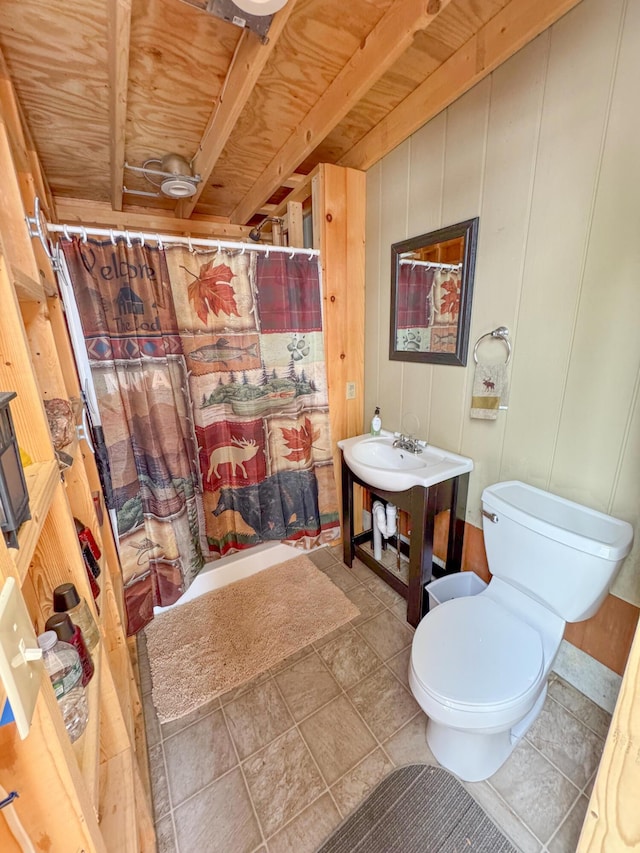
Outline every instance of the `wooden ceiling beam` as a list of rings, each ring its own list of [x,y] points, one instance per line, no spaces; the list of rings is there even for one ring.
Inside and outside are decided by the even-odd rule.
[[[490,20],[447,60],[390,112],[338,161],[338,165],[364,170],[368,169],[418,129],[448,106],[578,4],[581,0],[512,0]]]
[[[135,211],[114,211],[109,203],[62,197],[55,197],[55,204],[59,222],[63,224],[72,224],[138,231],[149,231],[161,233],[182,234],[214,239],[247,239],[250,227],[234,225],[222,217],[199,217],[186,220],[177,219],[170,212],[151,208],[140,208]]]
[[[199,174],[202,180],[197,186],[196,194],[187,199],[181,200],[176,207],[176,216],[185,219],[190,217],[235,126],[266,64],[296,5],[296,0],[289,0],[286,6],[274,16],[268,35],[268,40],[265,45],[247,29],[243,30],[220,93],[215,102],[193,162],[194,173]]]
[[[450,0],[396,0],[361,44],[298,126],[287,142],[273,158],[250,190],[230,215],[234,221],[246,223],[282,183],[325,138],[408,48],[419,31],[425,30],[449,4]]]
[[[122,210],[122,192],[124,176],[128,83],[132,0],[109,0],[108,9],[108,59],[110,92],[109,96],[111,204],[114,210]]]

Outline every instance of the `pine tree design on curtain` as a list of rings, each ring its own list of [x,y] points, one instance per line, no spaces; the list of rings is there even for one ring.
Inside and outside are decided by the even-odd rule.
[[[284,540],[308,547],[337,538],[339,526],[330,440],[318,265],[317,258],[274,253],[268,258],[253,251],[192,254],[186,250],[171,250],[167,256],[184,351],[189,371],[202,478],[207,545],[212,555],[221,555],[269,540]]]
[[[274,252],[268,258],[251,251],[197,253],[175,247],[166,252],[139,246],[74,240],[62,243],[80,312],[107,445],[114,496],[130,634],[152,619],[154,605],[172,604],[189,585],[203,564],[202,551],[212,559],[269,540],[285,540],[306,548],[331,540],[340,535],[331,451],[318,264],[317,259]]]

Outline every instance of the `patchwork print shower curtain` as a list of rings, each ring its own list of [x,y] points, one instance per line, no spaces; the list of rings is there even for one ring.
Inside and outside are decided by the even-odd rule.
[[[335,538],[339,533],[328,417],[328,400],[323,347],[321,304],[317,258],[273,252],[268,258],[250,249],[197,254],[178,247],[162,251],[146,247],[73,240],[62,242],[80,313],[108,448],[130,632],[136,631],[152,618],[152,605],[173,603],[189,585],[206,560],[268,540],[285,540],[306,548]]]

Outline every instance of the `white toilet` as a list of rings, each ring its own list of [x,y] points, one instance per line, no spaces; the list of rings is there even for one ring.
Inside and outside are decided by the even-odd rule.
[[[408,673],[411,690],[428,717],[427,740],[433,754],[441,764],[465,781],[481,781],[496,773],[539,714],[546,696],[547,679],[562,639],[565,623],[585,620],[596,613],[632,544],[633,530],[629,524],[520,482],[512,481],[489,486],[482,494],[485,546],[492,578],[486,589],[478,595],[446,601],[429,612],[416,628]]]

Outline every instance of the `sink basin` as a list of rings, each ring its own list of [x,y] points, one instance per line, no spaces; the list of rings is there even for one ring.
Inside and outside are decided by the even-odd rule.
[[[427,487],[473,470],[473,460],[428,444],[419,455],[393,446],[394,434],[384,430],[380,436],[363,435],[339,441],[338,445],[343,451],[345,462],[353,473],[369,486],[390,491],[403,491],[415,486]]]

